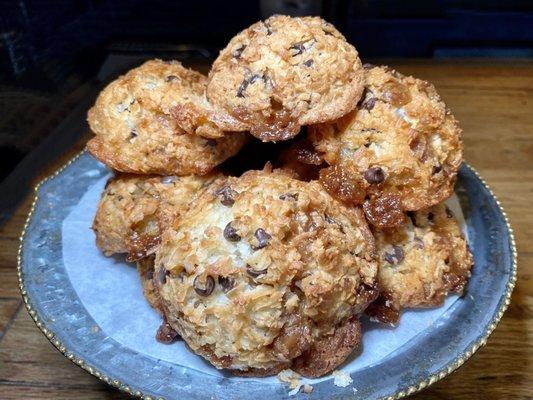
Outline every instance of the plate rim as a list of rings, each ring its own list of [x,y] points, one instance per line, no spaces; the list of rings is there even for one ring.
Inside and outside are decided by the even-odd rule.
[[[24,240],[39,199],[39,189],[47,182],[55,178],[73,163],[86,153],[86,149],[83,149],[68,160],[49,175],[40,180],[33,188],[33,199],[19,238],[19,245],[17,253],[17,272],[19,288],[26,310],[38,328],[55,348],[76,365],[105,383],[130,395],[146,400],[156,400],[152,396],[144,394],[141,390],[135,389],[117,379],[112,378],[91,365],[68,349],[58,338],[55,332],[44,323],[33,306],[26,289],[22,269],[22,256]],[[510,276],[501,299],[501,304],[493,316],[491,321],[477,340],[457,357],[450,362],[437,373],[431,375],[406,388],[399,389],[391,395],[382,399],[388,400],[397,400],[418,392],[430,386],[444,378],[462,366],[478,349],[486,344],[489,337],[497,326],[509,306],[517,278],[517,254],[515,237],[506,212],[490,187],[474,167],[463,161],[463,165],[473,173],[493,199],[504,220],[509,236],[511,256],[511,265]],[[164,397],[157,397],[157,400],[164,400]]]

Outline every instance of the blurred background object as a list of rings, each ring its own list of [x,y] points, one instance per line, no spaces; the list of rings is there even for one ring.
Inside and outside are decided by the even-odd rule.
[[[211,61],[232,36],[252,23],[275,13],[295,15],[320,15],[337,26],[357,48],[364,59],[417,58],[531,58],[533,54],[533,2],[525,0],[481,1],[442,0],[438,1],[352,0],[281,0],[191,1],[89,0],[67,1],[41,0],[2,0],[0,17],[0,192],[0,223],[7,217],[13,207],[27,191],[31,177],[87,133],[85,114],[101,87],[112,78],[148,58],[176,58],[207,73]]]

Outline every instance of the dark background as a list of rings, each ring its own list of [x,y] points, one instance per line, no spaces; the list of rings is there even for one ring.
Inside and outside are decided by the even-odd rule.
[[[79,134],[86,110],[103,84],[116,75],[150,57],[177,58],[188,64],[208,65],[232,36],[252,23],[276,12],[295,15],[319,14],[336,25],[357,48],[364,60],[382,58],[483,58],[488,62],[494,58],[531,58],[533,54],[533,1],[519,0],[504,1],[416,0],[405,1],[383,0],[350,1],[338,0],[271,0],[206,1],[200,0],[178,1],[100,0],[60,1],[40,0],[0,1],[0,192],[14,198],[8,200],[0,198],[0,224],[5,211],[12,207],[27,181],[50,161],[71,144]]]

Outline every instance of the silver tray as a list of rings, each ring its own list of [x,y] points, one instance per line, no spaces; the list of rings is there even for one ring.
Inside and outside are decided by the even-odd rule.
[[[228,376],[214,376],[144,355],[115,341],[100,329],[95,331],[96,322],[81,302],[69,279],[63,260],[61,226],[66,217],[90,186],[107,174],[108,170],[84,151],[36,187],[34,201],[21,237],[18,261],[18,273],[21,292],[29,313],[39,328],[55,347],[74,363],[103,381],[123,391],[144,399],[212,399],[275,399],[288,398],[288,388],[280,383],[263,383],[256,380],[236,380]],[[456,301],[445,321],[434,325],[376,364],[355,372],[351,377],[358,388],[334,386],[332,377],[314,385],[311,398],[346,399],[399,399],[423,389],[446,376],[459,367],[480,347],[484,345],[508,306],[516,278],[516,251],[513,235],[505,213],[487,185],[471,167],[465,164],[460,168],[456,190],[464,214],[475,265],[466,296]],[[310,398],[307,394],[299,393],[290,398]]]

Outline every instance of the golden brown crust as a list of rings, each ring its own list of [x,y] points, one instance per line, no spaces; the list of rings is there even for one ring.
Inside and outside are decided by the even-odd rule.
[[[360,209],[349,208],[331,198],[317,182],[302,182],[281,171],[248,171],[239,178],[229,178],[215,182],[199,199],[174,228],[166,231],[156,259],[156,273],[168,320],[193,350],[205,357],[217,367],[241,370],[279,370],[309,349],[313,342],[330,332],[331,328],[362,312],[373,299],[376,271],[373,240]]]
[[[318,17],[292,17],[277,15],[254,24],[235,36],[215,61],[209,75],[207,94],[210,102],[223,109],[241,122],[237,125],[229,125],[225,129],[236,130],[250,130],[253,135],[264,141],[286,140],[298,134],[300,126],[333,120],[345,114],[354,108],[361,95],[363,87],[363,70],[357,52],[333,26]]]
[[[153,281],[154,269],[154,264],[155,256],[152,255],[137,261],[137,270],[139,274],[141,281],[144,296],[150,305],[158,312],[162,315],[162,309],[160,296],[155,285]]]
[[[93,223],[92,228],[95,233],[97,247],[103,251],[106,255],[110,255],[114,253],[129,253],[129,248],[127,242],[130,235],[132,225],[144,219],[148,216],[154,216],[157,206],[157,200],[147,193],[146,182],[144,178],[131,175],[119,175],[112,178],[107,182],[106,187],[101,197]]]
[[[199,73],[185,68],[178,61],[166,62],[159,60],[151,60],[121,76],[106,87],[100,94],[95,104],[88,112],[88,123],[96,136],[88,142],[87,148],[92,155],[110,167],[119,171],[132,173],[172,175],[206,174],[223,161],[238,152],[244,143],[246,137],[241,133],[224,133],[214,121],[219,113],[208,103],[205,97],[206,77]]]
[[[190,206],[191,202],[210,184],[220,176],[216,173],[204,176],[174,177],[176,176],[159,177],[119,174],[108,182],[100,200],[93,224],[97,245],[107,256],[116,253],[129,253],[129,260],[133,262],[153,253],[159,244],[161,232],[173,221]]]
[[[309,378],[317,378],[330,372],[336,368],[344,362],[350,354],[360,346],[362,339],[361,325],[357,319],[354,318],[347,321],[343,324],[335,328],[332,334],[321,338],[314,342],[312,346],[302,355],[294,360],[291,368],[298,373]]]
[[[357,109],[333,123],[309,127],[310,138],[327,163],[340,168],[351,177],[352,184],[357,186],[371,198],[367,206],[369,210],[376,209],[375,199],[384,195],[398,196],[400,200],[400,209],[389,212],[423,209],[439,203],[452,194],[457,171],[462,161],[461,131],[455,119],[448,111],[431,84],[411,77],[407,77],[385,67],[374,67],[366,70],[366,86],[364,96]],[[381,227],[390,225],[371,218],[372,223]],[[396,218],[396,226],[401,223],[402,218]],[[361,201],[360,195],[356,202]]]
[[[378,249],[379,283],[382,291],[379,299],[367,309],[367,313],[381,321],[389,323],[397,323],[402,309],[408,307],[432,307],[441,305],[449,293],[462,294],[465,286],[468,281],[473,263],[473,259],[457,222],[446,205],[440,204],[428,209],[412,213],[406,223],[398,229],[373,229]]]

